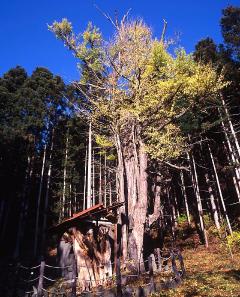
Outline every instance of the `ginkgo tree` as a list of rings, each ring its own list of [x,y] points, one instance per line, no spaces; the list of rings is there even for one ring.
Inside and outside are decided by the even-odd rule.
[[[150,28],[141,20],[128,21],[126,15],[121,22],[113,22],[115,29],[113,36],[108,42],[104,40],[99,30],[91,24],[87,27],[86,31],[79,35],[74,34],[71,23],[65,19],[60,22],[54,22],[49,28],[74,54],[80,61],[78,65],[81,72],[80,80],[76,85],[85,100],[80,109],[86,108],[86,114],[96,131],[95,136],[100,141],[101,137],[109,139],[115,147],[117,153],[118,167],[118,188],[120,200],[125,202],[122,212],[123,256],[135,259],[138,264],[143,248],[144,225],[146,221],[148,202],[148,176],[147,172],[149,160],[167,161],[179,157],[186,149],[186,136],[182,128],[182,122],[188,119],[187,115],[196,107],[201,111],[210,106],[216,99],[220,90],[226,85],[221,75],[217,74],[211,65],[198,63],[182,49],[177,50],[174,55],[169,53],[167,43],[154,37]]]

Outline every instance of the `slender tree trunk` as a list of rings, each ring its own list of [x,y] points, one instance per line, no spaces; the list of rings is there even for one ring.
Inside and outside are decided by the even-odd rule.
[[[218,213],[216,205],[215,200],[213,193],[213,191],[210,180],[207,172],[205,175],[206,182],[208,187],[208,191],[211,205],[212,212],[216,228],[219,230],[220,230],[220,222]]]
[[[176,224],[175,225],[176,218],[174,206],[172,202],[171,196],[170,193],[170,189],[168,188],[167,187],[166,191],[168,202],[169,209],[169,213],[171,213],[171,217],[170,215],[171,221],[171,226],[172,236],[175,241],[176,238],[176,234],[175,230]]]
[[[240,173],[239,162],[238,158],[235,154],[235,151],[233,147],[229,138],[227,129],[223,120],[221,113],[219,109],[220,119],[221,117],[221,122],[226,140],[228,148],[227,156],[230,164],[233,163],[234,168],[235,176],[233,176],[233,180],[236,191],[237,196],[239,201],[240,201]],[[228,156],[229,154],[230,156],[230,157]],[[231,157],[231,161],[230,159]]]
[[[227,212],[223,196],[222,191],[220,185],[219,179],[215,164],[211,149],[208,143],[208,147],[211,160],[214,172],[217,185],[221,202],[224,213],[225,218],[227,223],[230,234],[232,234],[232,229],[229,218]]]
[[[52,166],[52,159],[54,140],[54,129],[52,130],[51,143],[49,159],[49,164],[47,178],[47,183],[45,199],[44,204],[44,213],[43,218],[42,237],[42,248],[41,250],[43,256],[46,243],[47,225],[47,221],[49,209],[49,194],[51,178]]]
[[[108,176],[109,180],[109,204],[112,205],[112,191],[111,180],[111,176],[109,172],[109,178]]]
[[[93,163],[92,168],[93,166],[92,175],[92,197],[93,205],[94,205],[96,204],[95,199],[95,154],[93,149]]]
[[[39,218],[40,206],[43,183],[43,180],[45,168],[46,155],[47,145],[45,144],[44,148],[42,164],[41,174],[39,187],[37,203],[37,209],[35,225],[34,242],[34,248],[33,253],[35,258],[37,254],[38,241],[39,231]]]
[[[67,133],[66,139],[65,156],[64,164],[63,179],[63,185],[62,202],[61,219],[64,219],[65,215],[65,211],[66,197],[66,187],[67,171],[68,155],[69,138],[69,134],[68,136],[69,130]]]
[[[189,208],[187,198],[186,189],[184,179],[184,175],[182,170],[180,174],[181,178],[182,188],[181,186],[183,197],[184,197],[184,201],[186,212],[188,223],[190,227],[191,223]]]
[[[87,157],[88,159],[87,154],[87,149],[88,149],[86,145],[85,160],[84,175],[84,180],[83,195],[83,210],[87,209],[86,208],[86,190],[87,174]]]
[[[20,242],[22,237],[23,229],[22,231],[23,227],[24,214],[25,206],[27,202],[27,189],[29,181],[30,169],[31,163],[31,159],[29,155],[28,160],[28,162],[26,170],[25,180],[24,185],[23,192],[21,200],[20,214],[18,222],[18,228],[17,232],[15,249],[14,253],[14,257],[16,260],[19,256]]]
[[[192,159],[193,169],[192,181],[194,190],[197,200],[197,206],[199,215],[200,227],[203,234],[204,239],[205,243],[205,246],[208,247],[208,240],[206,230],[204,225],[203,212],[202,204],[201,199],[199,187],[198,178],[196,169],[196,165],[195,160],[193,155],[192,155],[187,158],[191,159],[190,158]]]
[[[69,185],[69,209],[68,216],[71,217],[72,215],[72,182],[70,182]]]
[[[169,192],[169,198],[171,203],[172,213],[172,219],[174,227],[175,229],[177,226],[177,213],[176,208],[175,199],[172,187],[171,190]]]
[[[76,213],[77,211],[77,188],[75,184],[74,189],[74,202],[73,209],[73,213]]]
[[[101,161],[101,156],[102,158],[101,153],[100,151],[99,158],[99,203],[100,203],[104,202],[102,200],[102,174]]]
[[[89,127],[89,131],[88,148],[88,159],[87,176],[87,201],[86,205],[88,209],[89,208],[91,207],[91,192],[92,182],[91,178],[92,170],[92,125],[90,121]]]
[[[104,160],[104,206],[108,205],[107,204],[107,167],[106,169],[107,163],[106,157],[106,153],[105,151]]]
[[[223,97],[224,96],[221,96],[222,102],[227,118],[230,128],[237,150],[238,156],[239,159],[240,155],[240,148],[239,143],[237,138],[236,133],[233,126],[229,112],[227,106]]]
[[[234,185],[236,192],[239,203],[240,201],[240,190],[239,185],[240,179],[239,172],[239,168],[236,168],[236,164],[233,163],[234,168],[233,177],[232,175]],[[225,145],[224,146],[226,153],[227,159],[229,164],[233,164],[232,163],[230,159],[231,152],[228,151]],[[232,160],[234,163],[233,159],[232,157]]]
[[[176,215],[175,225],[177,226],[178,222],[177,220],[180,216],[178,203],[176,193],[174,186],[173,184],[172,186],[172,194],[174,202],[175,213]]]

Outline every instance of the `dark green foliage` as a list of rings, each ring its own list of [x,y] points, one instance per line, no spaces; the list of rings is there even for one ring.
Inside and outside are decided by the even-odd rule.
[[[200,61],[204,63],[215,63],[218,57],[217,48],[216,44],[214,42],[211,38],[208,38],[200,40],[195,47],[194,57],[196,61]]]
[[[223,10],[223,15],[221,19],[221,25],[222,33],[224,40],[225,43],[230,50],[231,50],[233,55],[236,59],[240,59],[240,7],[229,6]]]

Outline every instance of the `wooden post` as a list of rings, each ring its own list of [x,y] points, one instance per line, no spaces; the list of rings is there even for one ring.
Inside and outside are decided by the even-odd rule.
[[[150,255],[148,258],[148,267],[149,271],[150,283],[150,291],[151,293],[155,291],[154,283],[153,270],[152,258]]]
[[[116,278],[117,292],[117,296],[120,297],[122,296],[121,279],[121,275],[120,264],[120,259],[118,258],[117,257],[116,273]]]
[[[183,259],[182,255],[180,251],[178,251],[178,257],[180,264],[182,273],[182,277],[184,277],[186,273],[186,272]]]
[[[179,282],[180,280],[180,275],[177,268],[176,262],[175,255],[174,251],[171,252],[172,264],[172,272],[174,273],[176,281]]]
[[[40,266],[40,272],[38,286],[37,293],[38,291],[38,296],[41,297],[42,293],[43,285],[43,279],[45,266],[45,262],[46,261],[42,260]]]
[[[76,282],[77,274],[77,265],[75,256],[74,255],[73,265],[72,270],[73,268],[72,281],[72,293],[71,297],[75,297],[77,296],[76,293],[77,280]]]

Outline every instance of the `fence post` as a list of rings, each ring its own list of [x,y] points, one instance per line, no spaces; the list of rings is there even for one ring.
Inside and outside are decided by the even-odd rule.
[[[154,292],[155,290],[154,282],[153,271],[153,267],[152,258],[150,255],[148,258],[148,267],[149,271],[150,283],[150,292]]]
[[[121,276],[120,260],[118,257],[117,261],[116,270],[116,278],[117,292],[117,296],[120,297],[122,296],[122,290],[121,283],[122,285]]]
[[[38,286],[37,290],[38,294],[37,296],[40,297],[42,296],[43,283],[43,279],[45,266],[45,262],[46,261],[42,260],[40,266],[40,272]]]
[[[183,257],[180,251],[178,251],[178,257],[180,264],[182,273],[182,277],[184,277],[186,273],[185,267],[184,264]]]
[[[177,268],[176,262],[175,255],[174,251],[171,252],[172,264],[172,270],[175,276],[176,281],[179,282],[180,280],[180,276],[179,272]]]
[[[73,271],[72,276],[72,293],[71,297],[76,297],[76,291],[77,279],[76,281],[77,275],[77,265],[75,256],[74,255],[73,264],[73,268],[72,266]]]

